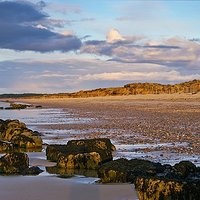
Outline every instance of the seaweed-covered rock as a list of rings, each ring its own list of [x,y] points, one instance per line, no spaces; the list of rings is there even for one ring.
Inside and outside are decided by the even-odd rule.
[[[152,178],[145,177],[138,177],[135,182],[135,187],[138,193],[139,199],[146,200],[199,200],[200,194],[200,179],[182,180],[173,180],[156,177]]]
[[[14,150],[13,149],[13,144],[9,142],[3,141],[0,140],[0,152],[6,152]]]
[[[23,171],[22,174],[23,175],[38,175],[44,171],[42,170],[38,167],[37,166],[33,166],[29,168],[28,169]]]
[[[138,192],[139,199],[146,200],[198,200],[200,195],[200,169],[198,168],[192,163],[188,161],[182,161],[178,163],[173,166],[169,165],[162,165],[159,163],[154,163],[146,160],[136,159],[129,160],[125,159],[119,159],[104,164],[99,168],[98,173],[99,178],[101,178],[101,182],[105,183],[116,182],[130,182],[135,184],[135,187]]]
[[[86,149],[91,152],[97,150],[95,149],[103,150],[114,151],[116,150],[115,146],[111,143],[110,139],[106,138],[100,138],[96,139],[90,139],[74,140],[68,141],[67,145],[72,149],[76,149],[78,147],[80,149]]]
[[[40,168],[36,166],[32,167],[29,168],[29,159],[27,155],[28,154],[16,152],[12,152],[14,153],[10,153],[6,154],[0,158],[0,175],[37,175],[44,171],[40,169]]]
[[[99,139],[77,140],[73,140],[68,142],[67,145],[50,145],[48,146],[46,151],[47,159],[51,160],[52,161],[57,161],[57,165],[60,167],[65,168],[86,169],[97,169],[101,164],[112,160],[112,150],[114,150],[115,149],[109,139],[103,138],[104,139]]]
[[[134,182],[134,181],[137,177],[142,175],[147,176],[152,176],[156,174],[157,173],[163,172],[164,169],[160,163],[156,163],[145,160],[139,159],[135,159],[129,160],[125,159],[121,159],[115,160],[104,164],[100,167],[98,171],[98,175],[101,180],[103,183],[118,182]]]
[[[18,120],[0,120],[0,138],[1,140],[11,142],[15,147],[20,148],[28,148],[26,149],[33,148],[41,148],[42,146],[42,140],[39,133],[38,132],[34,132],[26,127],[26,125]]]
[[[29,105],[23,104],[14,103],[10,103],[10,107],[9,107],[4,108],[8,110],[12,109],[10,110],[21,109],[27,109],[25,108],[29,107]]]
[[[19,153],[15,152],[16,153],[9,153],[0,158],[0,174],[21,174],[26,170],[28,170],[29,164],[29,160],[27,155],[23,153]]]
[[[67,153],[67,149],[68,151],[67,145],[48,145],[46,149],[46,153],[47,159],[48,160],[55,162],[57,162],[58,161],[60,156],[63,155],[65,155]]]
[[[197,169],[195,165],[191,162],[189,161],[182,161],[174,165],[175,171],[176,169],[176,173],[177,173],[183,178],[187,177],[189,174],[195,173]]]

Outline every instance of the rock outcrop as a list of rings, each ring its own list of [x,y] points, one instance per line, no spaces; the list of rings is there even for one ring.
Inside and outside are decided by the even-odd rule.
[[[29,160],[27,155],[23,153],[9,153],[0,158],[0,174],[21,174],[26,170],[29,168]]]
[[[85,169],[97,169],[101,164],[112,160],[113,159],[112,155],[112,151],[116,148],[112,144],[109,139],[103,138],[100,139],[78,140],[73,140],[68,142],[67,145],[50,145],[48,146],[46,151],[47,159],[58,162],[57,163],[58,167],[64,168]]]
[[[191,200],[195,200],[199,199],[200,193],[200,169],[192,163],[188,161],[183,161],[174,165],[175,166],[167,165],[162,165],[159,163],[154,163],[149,161],[138,159],[129,160],[125,159],[120,159],[103,164],[99,169],[98,174],[99,178],[101,178],[101,182],[106,183],[115,182],[127,182],[134,183],[137,191],[138,191],[139,199],[144,200]]]
[[[29,169],[29,159],[27,155],[28,154],[16,152],[12,152],[14,153],[10,153],[6,154],[0,158],[0,175],[37,175],[43,171],[38,167],[30,167]]]
[[[1,141],[0,139],[0,152],[8,152],[13,150],[14,148],[12,143],[11,142]]]
[[[25,108],[29,107],[29,105],[23,104],[14,103],[10,103],[10,107],[7,107],[4,109],[9,110],[14,110],[27,109]]]
[[[26,125],[18,120],[0,120],[0,140],[10,142],[15,148],[36,149],[42,148],[42,140],[39,133],[37,132],[35,132],[27,128]]]

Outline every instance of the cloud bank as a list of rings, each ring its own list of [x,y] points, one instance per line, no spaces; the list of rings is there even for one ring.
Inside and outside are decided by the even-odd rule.
[[[74,35],[63,35],[59,33],[54,32],[44,26],[41,25],[42,22],[46,22],[50,21],[48,15],[41,10],[45,4],[34,4],[29,2],[21,1],[0,1],[0,28],[1,26],[0,35],[0,48],[5,49],[9,49],[23,51],[31,50],[32,51],[45,52],[56,51],[56,50],[65,52],[79,49],[81,46],[81,40]]]

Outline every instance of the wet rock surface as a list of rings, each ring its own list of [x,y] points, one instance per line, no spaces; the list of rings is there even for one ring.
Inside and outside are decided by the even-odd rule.
[[[103,138],[99,139],[81,140],[73,140],[68,142],[67,145],[48,145],[47,149],[46,150],[47,159],[51,160],[52,161],[57,161],[57,165],[62,168],[66,168],[85,169],[97,169],[101,164],[112,160],[113,159],[112,155],[112,151],[116,148],[112,144],[109,139]]]
[[[28,154],[16,152],[12,152],[14,153],[10,153],[6,154],[0,158],[0,175],[37,175],[41,173],[43,171],[38,167],[30,167],[29,169],[29,159],[27,155]]]
[[[14,103],[10,103],[10,107],[7,107],[4,109],[9,110],[14,110],[27,109],[25,108],[30,107],[30,105],[22,104]]]
[[[0,120],[0,137],[1,141],[4,141],[9,142],[16,148],[23,148],[27,149],[42,148],[42,140],[39,133],[37,132],[35,132],[27,128],[26,125],[18,120]],[[8,150],[3,147],[5,147],[5,143],[0,143],[0,150]]]
[[[200,193],[200,169],[192,163],[188,161],[182,161],[178,163],[173,166],[169,165],[163,165],[145,160],[137,159],[128,160],[126,159],[120,159],[103,164],[98,171],[98,175],[102,183],[130,182],[135,184],[136,190],[138,191],[139,199],[146,200],[159,200],[163,199],[178,200],[194,199],[195,200],[199,199]]]

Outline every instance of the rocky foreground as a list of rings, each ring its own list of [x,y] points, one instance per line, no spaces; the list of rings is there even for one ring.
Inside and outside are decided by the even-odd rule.
[[[25,124],[17,120],[0,120],[0,152],[5,151],[11,151],[15,149],[21,149],[19,148],[28,149],[42,149],[42,140],[40,135],[37,131],[33,131],[27,128]]]
[[[98,177],[100,178],[100,182],[105,183],[134,183],[140,199],[144,200],[148,199],[149,200],[169,199],[173,200],[182,199],[188,200],[189,199],[199,199],[200,193],[200,168],[195,166],[194,164],[188,161],[183,161],[178,163],[173,166],[169,165],[161,165],[163,164],[140,159],[134,159],[130,160],[124,159],[112,160],[112,152],[115,148],[111,143],[109,139],[103,139],[80,140],[74,141],[69,141],[67,145],[49,145],[46,152],[47,158],[57,162],[57,168],[62,170],[57,170],[57,173],[61,172],[67,173],[67,169],[97,169]],[[56,173],[55,167],[53,167],[49,171]]]
[[[169,200],[195,200],[199,199],[200,193],[200,168],[195,166],[192,162],[186,161],[182,161],[172,166],[168,164],[164,165],[146,160],[140,159],[134,159],[130,160],[124,159],[113,160],[112,152],[115,151],[115,147],[108,138],[102,138],[98,139],[76,140],[69,141],[66,145],[47,145],[46,154],[48,160],[56,162],[58,166],[51,167],[47,170],[51,173],[63,173],[67,178],[68,170],[95,170],[97,173],[101,183],[134,183],[140,200],[145,200]],[[0,135],[2,140],[0,144],[0,148],[1,152],[9,152],[0,158],[0,175],[36,175],[42,172],[38,167],[29,167],[29,161],[28,156],[24,153],[14,152],[18,149],[22,147],[26,149],[41,146],[42,142],[41,138],[38,133],[36,133],[28,129],[25,124],[22,123],[17,120],[0,120]]]

